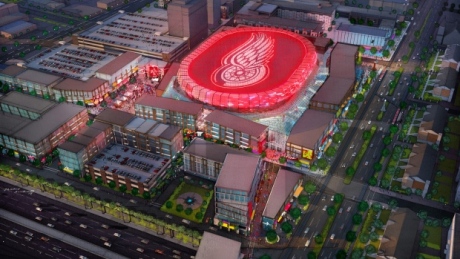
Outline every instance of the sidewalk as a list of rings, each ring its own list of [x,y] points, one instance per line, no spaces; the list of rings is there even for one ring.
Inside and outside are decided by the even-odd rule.
[[[45,192],[43,192],[39,189],[28,186],[23,187],[22,185],[14,181],[4,177],[0,176],[0,180],[7,183],[14,185],[27,190],[34,190],[35,194],[44,196],[53,200],[64,203],[82,210],[85,210],[93,214],[116,222],[149,234],[168,241],[195,250],[199,247],[194,247],[190,244],[186,244],[178,242],[178,240],[172,238],[166,235],[159,235],[155,232],[149,229],[135,224],[130,222],[128,223],[124,222],[121,220],[110,215],[105,214],[99,211],[90,209],[86,209],[82,206],[78,205],[64,199],[58,199],[52,194]]]

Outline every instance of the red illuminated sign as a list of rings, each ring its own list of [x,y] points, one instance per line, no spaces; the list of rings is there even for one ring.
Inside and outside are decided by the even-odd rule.
[[[306,81],[316,66],[317,56],[313,45],[301,35],[279,29],[258,27],[244,27],[221,32],[213,35],[182,61],[178,74],[178,81],[181,87],[187,95],[191,99],[223,109],[241,112],[253,112],[269,110],[277,107],[289,100],[301,89],[306,85]]]

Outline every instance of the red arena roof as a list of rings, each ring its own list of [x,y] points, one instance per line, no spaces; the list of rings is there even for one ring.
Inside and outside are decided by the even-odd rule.
[[[255,112],[269,110],[277,107],[286,102],[305,86],[306,81],[316,66],[317,56],[313,45],[306,39],[300,35],[280,29],[257,27],[242,27],[214,34],[183,60],[178,71],[178,80],[181,87],[188,97],[194,100],[226,110],[242,112]]]

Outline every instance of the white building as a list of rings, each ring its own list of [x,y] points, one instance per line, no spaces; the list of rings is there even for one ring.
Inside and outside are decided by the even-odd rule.
[[[334,31],[334,38],[336,42],[345,43],[355,45],[371,46],[374,47],[381,48],[385,45],[386,41],[391,35],[391,31],[374,27],[365,26],[361,25],[356,25],[341,23]]]

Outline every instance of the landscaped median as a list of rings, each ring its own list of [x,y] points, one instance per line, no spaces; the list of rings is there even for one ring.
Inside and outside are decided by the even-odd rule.
[[[355,160],[353,161],[351,166],[349,166],[346,170],[346,175],[344,179],[344,184],[350,184],[359,165],[360,164],[363,157],[366,152],[369,145],[377,129],[377,125],[372,125],[371,129],[363,132],[363,137],[364,141],[359,151],[356,156]]]
[[[319,255],[322,248],[325,240],[328,236],[329,230],[330,230],[338,212],[342,204],[344,198],[344,194],[335,194],[334,197],[334,205],[327,208],[328,219],[327,220],[322,232],[316,236],[314,238],[313,247],[313,251],[317,257]]]

